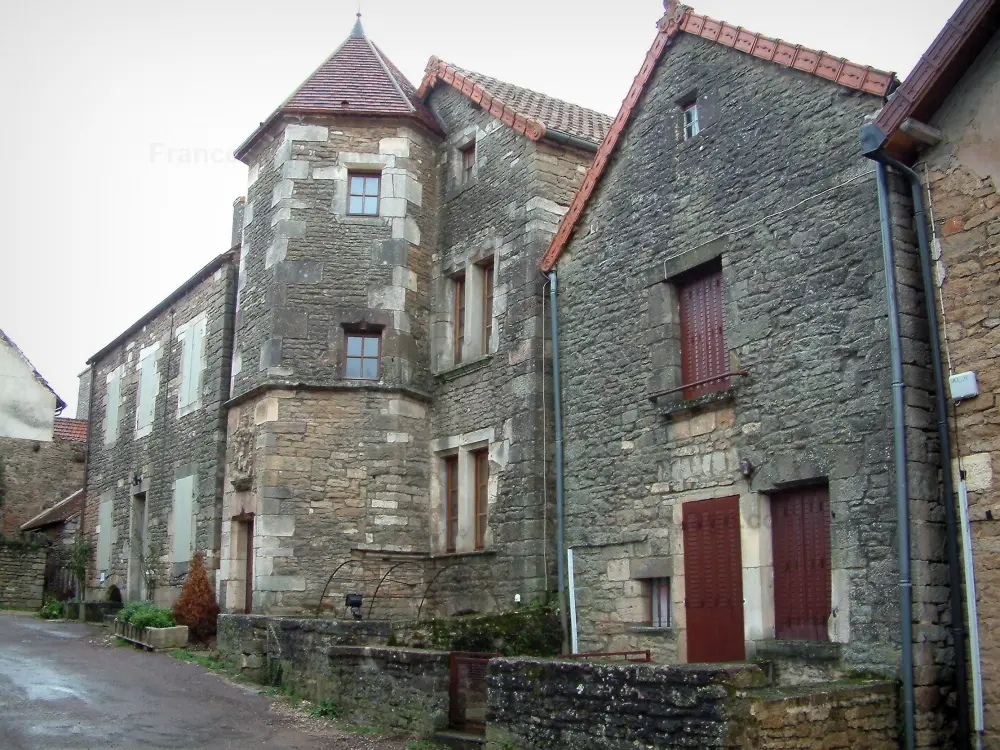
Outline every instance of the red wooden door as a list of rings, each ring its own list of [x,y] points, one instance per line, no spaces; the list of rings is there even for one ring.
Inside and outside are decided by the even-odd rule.
[[[687,503],[683,505],[683,521],[685,588],[687,624],[688,662],[711,662],[742,661],[745,657],[741,549],[738,496]]]
[[[828,492],[826,487],[813,487],[794,490],[772,495],[771,505],[776,638],[784,639],[828,640],[828,621],[831,614],[830,523]]]

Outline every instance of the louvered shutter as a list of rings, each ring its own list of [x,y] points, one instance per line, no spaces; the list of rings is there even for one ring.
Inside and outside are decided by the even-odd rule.
[[[695,384],[684,389],[684,397],[688,399],[725,389],[729,384],[728,377],[723,377],[728,371],[728,355],[726,349],[724,333],[724,305],[723,282],[721,268],[692,277],[678,285],[681,328],[682,376],[684,384]]]
[[[828,640],[828,622],[832,609],[832,591],[830,561],[830,521],[827,489],[823,487],[801,489],[773,495],[771,502],[776,638],[783,639]]]

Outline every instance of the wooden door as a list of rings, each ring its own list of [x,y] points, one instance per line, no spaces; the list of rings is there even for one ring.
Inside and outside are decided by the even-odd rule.
[[[745,660],[741,549],[738,496],[685,503],[683,507],[683,530],[688,662],[719,662]]]
[[[249,614],[252,612],[253,594],[253,571],[254,549],[254,520],[251,518],[244,522],[246,537],[246,566],[245,605],[245,613]]]
[[[828,640],[828,623],[832,608],[830,556],[830,518],[827,487],[813,487],[792,490],[772,495],[771,506],[775,612],[775,636],[781,639]]]

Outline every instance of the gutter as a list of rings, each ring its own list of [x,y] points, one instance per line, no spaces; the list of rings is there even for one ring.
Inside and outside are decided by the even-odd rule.
[[[966,656],[966,636],[963,619],[961,562],[958,549],[958,527],[955,496],[951,466],[951,449],[937,313],[922,184],[917,173],[884,151],[887,134],[877,124],[867,124],[861,128],[862,149],[865,156],[875,161],[880,172],[884,174],[886,166],[892,167],[908,180],[911,190],[925,308],[933,370],[943,501],[945,515],[950,597],[950,628],[953,639],[955,678],[955,689],[957,700],[957,745],[962,748],[970,746],[969,701]],[[884,222],[890,221],[888,196],[881,195],[886,186],[880,180],[880,210]],[[912,673],[903,677],[913,681]],[[912,711],[906,720],[912,721]],[[891,230],[888,239],[891,248]]]
[[[564,505],[563,424],[562,420],[560,366],[559,354],[557,294],[557,272],[553,270],[548,273],[550,301],[554,419],[555,439],[554,451],[555,455],[556,508],[557,524],[556,550],[557,554],[557,576],[560,618],[562,633],[562,654],[570,653],[569,628],[567,618],[567,595],[566,591]]]
[[[600,149],[600,144],[596,144],[590,141],[562,131],[546,128],[543,138],[562,145],[573,147],[592,153],[596,153]]]

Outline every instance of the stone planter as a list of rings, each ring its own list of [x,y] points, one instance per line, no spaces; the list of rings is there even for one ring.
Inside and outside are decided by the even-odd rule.
[[[188,639],[188,626],[178,626],[166,628],[140,628],[120,620],[116,619],[114,625],[116,636],[124,640],[151,650],[175,648],[181,648],[187,645]]]

